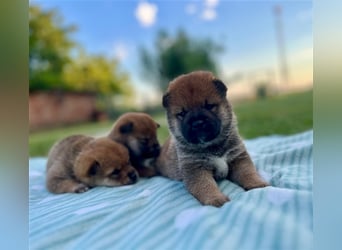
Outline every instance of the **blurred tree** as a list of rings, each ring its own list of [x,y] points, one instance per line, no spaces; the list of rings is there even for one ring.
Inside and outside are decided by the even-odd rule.
[[[29,10],[29,55],[30,91],[38,90],[56,89],[63,88],[64,83],[62,77],[63,68],[70,60],[69,54],[71,49],[76,45],[71,39],[70,34],[77,29],[76,27],[71,25],[67,26],[63,25],[63,20],[56,10],[43,11],[39,6],[34,5],[30,5]]]
[[[80,51],[73,61],[67,64],[64,71],[64,83],[65,81],[69,90],[93,92],[103,94],[126,95],[132,95],[132,87],[128,84],[129,76],[125,73],[120,72],[119,69],[118,61],[114,59],[108,59],[100,55],[86,55],[81,49]]]
[[[43,10],[38,6],[30,5],[29,12],[29,43],[30,47],[29,54],[30,86],[30,91],[41,90],[62,90],[84,92],[90,92],[99,94],[115,96],[122,95],[129,98],[133,92],[132,87],[128,84],[129,77],[127,73],[120,72],[118,61],[101,55],[87,55],[80,45],[76,43],[70,38],[70,34],[77,29],[71,25],[67,26],[63,25],[63,20],[58,14],[57,10]]]
[[[156,83],[160,90],[164,92],[166,89],[170,80],[182,74],[197,70],[208,70],[217,73],[217,67],[215,57],[217,53],[223,50],[222,46],[215,44],[211,39],[199,40],[189,37],[184,31],[179,30],[175,38],[170,37],[167,32],[162,30],[158,34],[156,40],[156,49],[153,54],[145,48],[140,48],[140,57],[145,75],[150,78],[152,82]]]

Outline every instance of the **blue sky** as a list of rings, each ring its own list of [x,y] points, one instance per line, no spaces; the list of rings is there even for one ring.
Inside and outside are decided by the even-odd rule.
[[[66,24],[74,24],[78,26],[78,31],[72,36],[90,53],[100,53],[109,56],[117,57],[120,61],[123,69],[131,74],[132,81],[140,95],[152,92],[152,85],[145,83],[146,79],[141,74],[138,50],[139,45],[153,49],[156,32],[163,28],[173,35],[180,28],[184,29],[188,34],[198,39],[209,38],[223,45],[226,50],[217,58],[220,68],[220,77],[232,80],[235,74],[240,73],[247,75],[257,71],[272,71],[275,75],[275,79],[279,81],[278,68],[278,54],[275,27],[275,19],[273,9],[275,5],[280,5],[282,10],[285,44],[291,79],[295,82],[312,81],[312,1],[280,1],[270,0],[264,1],[242,0],[238,1],[202,0],[175,1],[131,0],[124,1],[102,0],[31,0],[30,3],[36,3],[47,9],[57,8],[63,17]]]

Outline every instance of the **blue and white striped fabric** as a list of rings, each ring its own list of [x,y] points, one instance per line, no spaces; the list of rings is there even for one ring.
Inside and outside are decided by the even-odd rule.
[[[220,189],[232,199],[221,208],[203,206],[185,190],[184,185],[180,182],[160,177],[154,177],[150,179],[142,179],[135,185],[111,188],[99,187],[82,194],[72,194],[52,195],[45,188],[45,168],[46,158],[32,158],[29,162],[30,193],[29,200],[29,237],[30,249],[150,249],[187,249],[226,250],[233,249],[249,250],[286,249],[313,249],[313,211],[312,200],[313,166],[312,158],[313,132],[309,131],[291,136],[269,136],[246,141],[246,145],[259,172],[273,186],[265,188],[251,190],[247,192],[238,186],[226,180],[219,182]]]

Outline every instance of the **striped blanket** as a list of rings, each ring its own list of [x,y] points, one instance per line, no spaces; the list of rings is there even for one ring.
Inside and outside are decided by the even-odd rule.
[[[312,195],[313,173],[312,151],[313,143],[313,130],[290,136],[269,136],[245,141],[248,150],[259,172],[273,186],[246,192],[235,184],[225,180],[219,182],[220,189],[232,199],[221,208],[203,206],[185,190],[183,183],[161,177],[154,177],[150,179],[142,179],[135,185],[111,188],[105,187],[98,187],[82,194],[69,194],[55,195],[48,193],[45,187],[45,170],[46,158],[30,158],[29,163],[29,239],[30,249],[160,249],[201,249],[248,250],[287,249],[313,249],[313,218]]]

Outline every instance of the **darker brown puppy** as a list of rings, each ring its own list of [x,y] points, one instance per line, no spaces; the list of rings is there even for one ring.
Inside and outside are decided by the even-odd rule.
[[[157,175],[154,165],[155,158],[160,154],[160,146],[157,137],[157,129],[160,125],[154,121],[151,116],[145,113],[133,112],[128,112],[119,117],[108,136],[109,138],[126,146],[129,150],[130,160],[132,164],[137,170],[140,176],[145,177],[149,177]]]
[[[47,167],[47,174],[46,185],[48,190],[53,193],[81,193],[87,191],[89,188],[97,186],[117,186],[131,184],[135,183],[138,179],[138,174],[134,168],[129,164],[129,155],[127,149],[120,144],[113,141],[107,138],[103,138],[95,139],[89,136],[75,135],[66,138],[56,143],[51,149],[48,156]]]
[[[226,98],[227,87],[209,72],[198,71],[179,76],[169,84],[167,92],[163,97],[163,105],[166,109],[169,128],[171,135],[162,148],[161,153],[157,160],[157,169],[163,176],[184,181],[187,190],[204,205],[221,206],[230,199],[220,191],[215,180],[227,178],[248,190],[269,185],[260,178],[240,137],[238,132],[236,119],[230,103]]]

